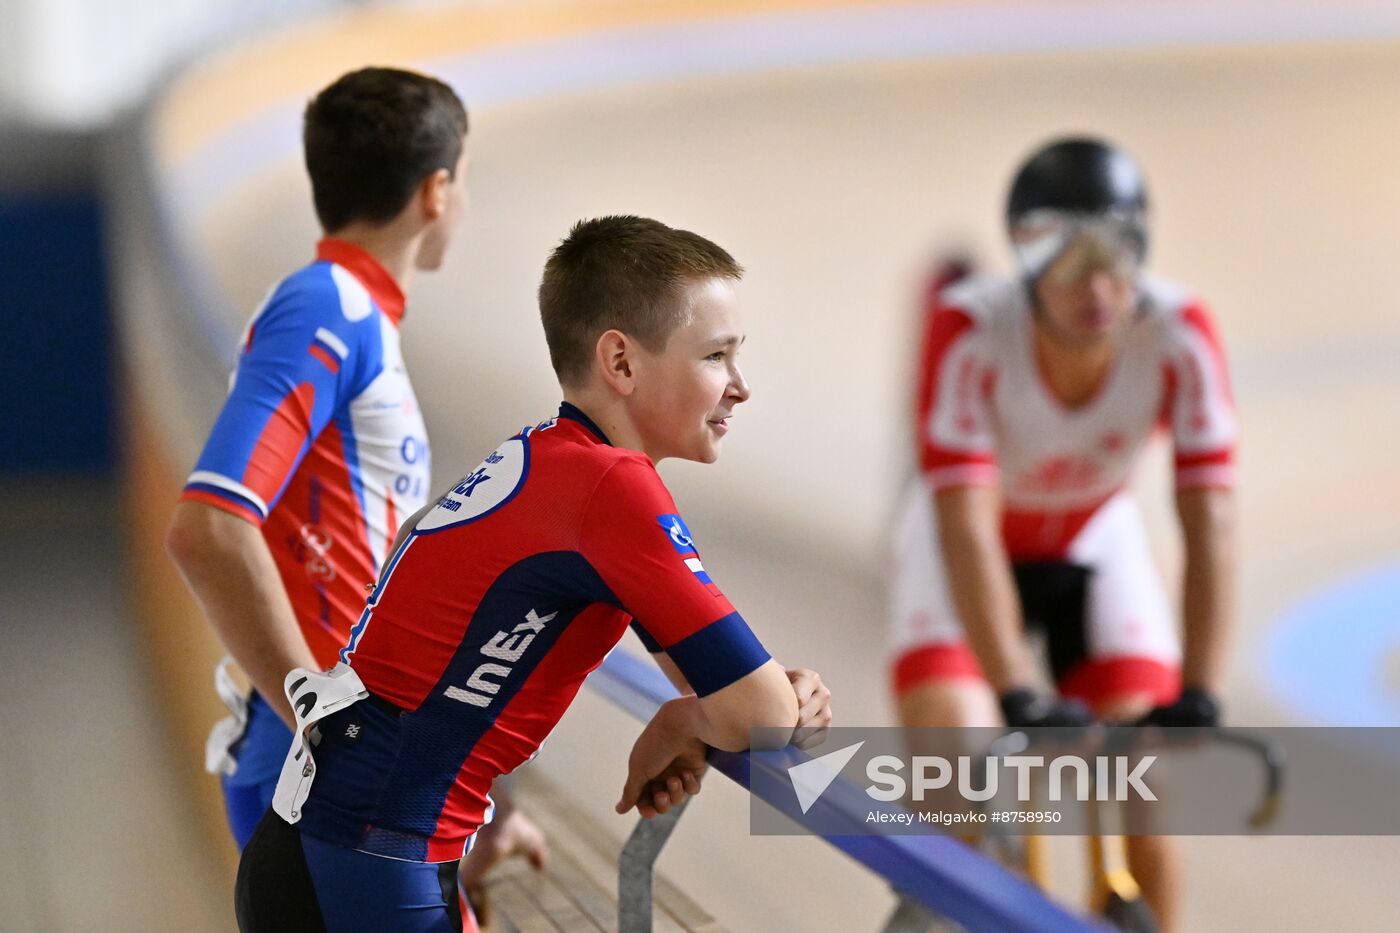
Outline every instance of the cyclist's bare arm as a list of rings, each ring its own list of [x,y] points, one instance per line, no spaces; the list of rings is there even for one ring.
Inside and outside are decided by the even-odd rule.
[[[973,486],[944,489],[935,495],[940,547],[950,591],[969,644],[993,689],[999,694],[1031,684],[1031,666],[1024,643],[1021,611],[1008,557],[1000,535],[1001,508],[999,491],[991,487]]]
[[[657,719],[665,718],[677,736],[693,737],[710,746],[730,751],[740,751],[749,747],[750,730],[762,728],[794,729],[798,722],[798,702],[783,668],[776,661],[769,660],[754,671],[731,684],[704,697],[688,696],[669,701],[662,707],[673,707],[664,714],[658,713]]]
[[[683,696],[694,692],[687,680],[678,667],[665,651],[660,651],[651,655],[659,667],[679,693]]]
[[[638,738],[628,759],[628,775],[615,811],[623,814],[636,805],[645,817],[665,811],[667,807],[699,791],[698,776],[705,766],[705,745],[731,751],[742,751],[750,746],[750,730],[767,727],[780,729],[782,735],[772,742],[773,748],[787,744],[799,720],[798,701],[782,667],[771,659],[747,675],[702,699],[692,694],[664,702]],[[654,808],[648,801],[654,799],[660,804]]]
[[[797,668],[784,671],[799,704],[798,730],[810,732],[830,726],[832,719],[830,707],[830,692],[816,672],[809,669]],[[651,655],[681,696],[693,693],[693,689],[673,660],[663,651]]]
[[[316,668],[316,661],[300,630],[277,569],[259,528],[236,516],[200,501],[178,501],[166,539],[166,548],[221,641],[271,708],[292,728],[295,721],[282,687],[286,673],[295,667]]]
[[[1231,489],[1199,488],[1178,491],[1176,504],[1183,531],[1185,562],[1183,602],[1184,651],[1183,664],[1183,685],[1219,693],[1233,616],[1236,567],[1236,519],[1235,496]]]

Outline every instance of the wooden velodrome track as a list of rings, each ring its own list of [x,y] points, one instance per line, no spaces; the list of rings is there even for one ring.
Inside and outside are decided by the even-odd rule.
[[[1153,269],[1196,288],[1215,306],[1231,351],[1245,440],[1242,454],[1243,596],[1229,697],[1231,719],[1244,723],[1328,722],[1326,711],[1304,708],[1265,661],[1275,618],[1349,571],[1383,564],[1400,550],[1400,451],[1393,414],[1400,406],[1400,265],[1392,256],[1400,240],[1400,24],[1376,5],[1353,26],[1317,15],[1322,5],[1244,3],[1229,17],[1186,3],[1158,21],[1112,4],[926,5],[754,2],[622,3],[362,12],[247,44],[186,74],[157,111],[160,166],[194,250],[235,310],[205,309],[201,333],[227,346],[270,282],[307,260],[316,231],[297,155],[296,108],[342,70],[369,62],[408,64],[448,76],[472,107],[471,214],[443,272],[417,281],[404,331],[405,348],[434,443],[435,483],[443,486],[511,432],[550,415],[557,401],[532,298],[545,253],[577,217],[633,211],[702,232],[728,247],[750,270],[742,290],[750,335],[743,362],[756,394],[740,411],[720,465],[662,467],[715,575],[778,658],[818,668],[831,685],[842,725],[888,724],[881,594],[887,519],[905,468],[904,414],[917,288],[935,248],[955,244],[1004,267],[999,210],[1010,170],[1028,149],[1055,132],[1089,130],[1123,141],[1146,165],[1155,198]],[[873,930],[892,901],[881,885],[811,840],[749,838],[744,796],[716,778],[663,857],[667,873],[731,929]],[[1189,929],[1371,929],[1400,914],[1394,839],[1191,839]],[[614,800],[634,727],[586,694],[535,764],[597,816]],[[173,411],[156,374],[134,381],[161,471],[147,474],[139,494],[156,529],[213,411]],[[1145,463],[1141,495],[1169,574],[1176,561],[1160,450]],[[1395,671],[1395,647],[1370,667]]]

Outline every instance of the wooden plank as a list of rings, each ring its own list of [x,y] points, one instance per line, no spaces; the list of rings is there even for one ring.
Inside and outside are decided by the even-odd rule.
[[[513,878],[502,880],[490,888],[493,912],[493,925],[500,920],[508,921],[521,933],[559,933],[559,929],[535,902],[527,890]]]
[[[490,922],[482,926],[483,933],[521,933],[511,919],[496,908],[493,900],[490,918]]]
[[[693,931],[716,926],[713,918],[694,901],[685,895],[670,881],[658,873],[653,881],[653,893],[655,904],[672,916],[683,930]]]
[[[616,898],[616,867],[622,844],[602,828],[573,809],[564,807],[559,795],[541,786],[530,803],[533,807],[538,800],[542,809],[547,808],[552,818],[571,831],[572,836],[582,841],[584,850],[596,857],[592,859],[580,853],[580,860],[591,867],[596,866],[607,872],[606,876],[595,875],[596,880],[610,891],[612,897]],[[658,872],[654,885],[655,906],[659,908],[654,923],[677,924],[681,930],[691,930],[706,926],[713,929],[719,927],[709,914]],[[540,779],[532,777],[528,781],[544,785]]]
[[[557,927],[566,933],[598,933],[600,927],[587,916],[579,905],[564,888],[560,879],[550,871],[527,879],[516,878],[515,883],[534,895],[540,907]]]
[[[516,776],[512,791],[518,802],[547,833],[552,860],[543,876],[518,859],[498,866],[487,878],[487,891],[497,909],[524,933],[533,933],[532,924],[544,918],[559,930],[615,933],[617,926],[617,865],[622,843],[607,830],[572,807],[547,781],[528,773]],[[653,928],[656,933],[722,933],[722,927],[691,899],[683,894],[675,884],[658,874],[655,882]],[[528,901],[534,913],[522,912],[521,901]]]
[[[600,886],[582,870],[573,858],[556,849],[549,870],[559,885],[574,901],[579,908],[597,928],[608,933],[617,933],[617,906],[614,892]]]

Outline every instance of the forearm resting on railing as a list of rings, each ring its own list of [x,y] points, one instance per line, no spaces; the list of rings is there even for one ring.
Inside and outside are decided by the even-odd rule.
[[[769,660],[757,669],[739,680],[705,697],[681,697],[664,704],[658,716],[666,715],[672,728],[684,735],[696,738],[712,747],[728,751],[741,751],[750,747],[751,730],[765,728],[785,730],[783,734],[772,736],[773,747],[781,747],[789,741],[798,721],[797,699],[783,669],[777,662]]]

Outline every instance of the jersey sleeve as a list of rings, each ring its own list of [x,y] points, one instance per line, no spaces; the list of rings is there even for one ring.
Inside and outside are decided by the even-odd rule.
[[[956,308],[938,307],[929,316],[924,337],[919,383],[920,395],[916,408],[918,449],[922,472],[935,490],[966,486],[992,486],[998,481],[990,401],[996,373],[981,347],[980,336],[970,315]]]
[[[642,642],[643,646],[648,653],[654,654],[661,653],[663,650],[659,643],[652,637],[640,623],[633,619],[629,626]]]
[[[710,694],[742,678],[769,660],[769,654],[706,572],[691,534],[652,465],[630,458],[616,462],[601,479],[584,512],[579,537],[579,549],[619,601],[619,606],[633,617],[648,648],[667,652],[699,696]]]
[[[375,316],[352,322],[343,314],[333,291],[328,297],[305,287],[284,288],[251,323],[236,366],[230,392],[180,498],[205,502],[261,526],[308,448],[335,415],[382,366],[382,347]]]
[[[1166,364],[1168,408],[1167,418],[1173,438],[1176,488],[1183,489],[1207,487],[1230,488],[1234,483],[1238,427],[1226,360],[1217,327],[1208,310],[1200,304],[1191,304],[1182,311],[1178,331]]]

